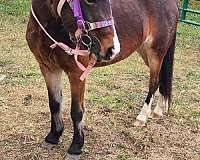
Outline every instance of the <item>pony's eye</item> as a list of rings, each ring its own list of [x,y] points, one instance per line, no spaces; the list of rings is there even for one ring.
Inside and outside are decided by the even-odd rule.
[[[96,3],[96,0],[86,0],[87,3],[92,4]]]

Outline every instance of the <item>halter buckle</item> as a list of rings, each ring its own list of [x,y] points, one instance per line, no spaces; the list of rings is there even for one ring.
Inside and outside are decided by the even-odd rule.
[[[79,29],[84,30],[82,31],[86,30],[86,29],[85,25],[84,20],[80,19],[77,20],[77,25]]]

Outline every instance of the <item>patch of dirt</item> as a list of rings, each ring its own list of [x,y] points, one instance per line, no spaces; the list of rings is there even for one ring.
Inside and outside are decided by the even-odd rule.
[[[123,157],[129,157],[126,159],[134,159],[137,157],[138,159],[159,160],[180,160],[188,159],[195,160],[200,160],[200,125],[182,124],[172,115],[156,121],[150,120],[146,128],[139,129],[134,127],[133,124],[136,114],[134,110],[108,110],[103,106],[91,106],[87,104],[88,107],[86,133],[86,141],[83,155],[81,159],[84,160],[105,159],[109,160],[114,159],[123,159]],[[65,131],[62,137],[62,143],[50,151],[42,149],[40,146],[45,136],[48,132],[50,123],[49,120],[49,112],[47,104],[47,95],[45,87],[42,82],[36,86],[23,87],[3,86],[4,90],[1,95],[2,100],[0,103],[1,108],[0,112],[1,118],[1,124],[0,129],[1,133],[0,138],[0,157],[4,160],[13,159],[17,160],[42,159],[62,159],[65,155],[67,148],[70,144],[72,136],[72,125],[69,116],[69,103],[70,105],[69,93],[65,93],[66,104],[67,108],[64,109],[64,115]],[[28,105],[23,101],[27,99],[28,94],[28,102],[31,96],[31,103]]]

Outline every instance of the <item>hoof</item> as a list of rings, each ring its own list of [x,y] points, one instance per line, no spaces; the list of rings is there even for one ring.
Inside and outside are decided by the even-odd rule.
[[[67,154],[67,157],[66,155],[65,160],[79,160],[81,156],[82,155],[77,155]]]
[[[81,155],[82,153],[82,149],[83,145],[72,143],[69,149],[68,150],[68,154],[71,155]]]
[[[153,112],[150,116],[150,118],[154,119],[158,119],[162,118],[163,115],[161,115],[157,113]]]
[[[52,144],[45,141],[41,144],[41,147],[44,149],[51,150],[53,148],[57,146],[57,144]]]
[[[146,122],[136,119],[135,123],[134,124],[135,127],[145,127],[146,126]]]
[[[51,132],[45,137],[45,141],[48,143],[53,144],[58,144],[59,142],[59,140],[60,136]]]

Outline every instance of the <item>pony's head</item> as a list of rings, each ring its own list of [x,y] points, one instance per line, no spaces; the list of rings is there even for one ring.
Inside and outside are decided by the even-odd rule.
[[[75,38],[77,40],[81,40],[85,46],[90,48],[92,53],[93,52],[97,52],[95,54],[99,56],[99,60],[110,60],[110,58],[114,56],[120,52],[120,44],[117,36],[113,18],[112,15],[111,3],[110,0],[72,0],[71,2],[71,6],[73,13],[74,18],[73,20],[77,23],[76,27],[74,27],[74,22],[69,23],[69,15],[67,16],[66,14],[62,13],[63,18],[68,16],[68,20],[65,21],[68,29],[70,33],[71,37]],[[77,32],[77,28],[82,28],[83,32]]]

